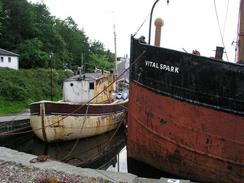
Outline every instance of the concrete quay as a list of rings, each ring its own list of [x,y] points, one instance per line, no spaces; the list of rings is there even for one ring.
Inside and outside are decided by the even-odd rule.
[[[162,178],[160,179],[153,179],[141,178],[129,173],[121,173],[85,168],[81,168],[70,165],[57,161],[49,160],[42,162],[31,163],[30,160],[37,157],[34,155],[28,154],[3,147],[0,147],[0,182],[11,182],[18,183],[28,182],[30,183],[35,182],[40,183],[46,178],[52,178],[61,183],[78,183],[76,182],[99,183],[117,182],[122,183],[123,182],[134,183],[190,183],[190,180],[182,180]]]

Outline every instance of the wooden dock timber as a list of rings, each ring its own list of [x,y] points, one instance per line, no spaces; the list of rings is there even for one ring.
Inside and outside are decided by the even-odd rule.
[[[24,112],[26,113],[22,113],[14,115],[0,116],[0,138],[8,136],[9,135],[2,135],[8,133],[22,131],[29,130],[31,129],[30,124],[30,113],[28,112]]]

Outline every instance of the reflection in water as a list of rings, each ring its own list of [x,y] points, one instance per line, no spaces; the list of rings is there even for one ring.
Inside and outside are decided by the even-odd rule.
[[[101,135],[89,138],[83,139],[79,139],[72,141],[68,141],[52,143],[46,143],[42,141],[37,138],[32,134],[27,134],[16,137],[0,140],[0,145],[23,152],[36,155],[47,155],[51,159],[61,161],[73,165],[83,167],[87,167],[99,169],[107,169],[111,165],[116,166],[117,158],[117,154],[125,147],[126,143],[126,137],[125,132],[123,127],[116,134],[116,131],[112,131]]]
[[[127,165],[127,153],[126,146],[124,146],[124,147],[117,155],[117,159],[116,157],[117,161],[116,164],[113,166],[108,167],[107,170],[107,171],[122,172],[126,173],[128,172]]]
[[[0,140],[0,146],[3,146],[23,152],[36,155],[48,155],[51,159],[60,161],[81,167],[87,167],[96,169],[100,169],[117,172],[128,172],[136,175],[142,177],[152,178],[169,177],[173,178],[173,176],[166,174],[161,171],[151,167],[143,163],[137,161],[130,158],[127,159],[126,140],[126,129],[122,128],[115,134],[115,130],[98,136],[84,139],[80,139],[72,141],[57,142],[51,143],[46,143],[38,139],[33,133],[25,134],[18,136],[5,138]]]
[[[171,174],[169,174],[153,167],[147,164],[136,160],[131,158],[127,158],[127,162],[128,172],[129,172],[136,175],[140,177],[150,178],[154,178],[158,179],[162,177],[169,178],[178,179],[182,179],[182,178],[175,176]]]

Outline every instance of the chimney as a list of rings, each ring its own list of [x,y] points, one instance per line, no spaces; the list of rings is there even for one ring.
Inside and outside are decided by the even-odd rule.
[[[160,46],[161,34],[161,28],[164,24],[163,20],[161,18],[157,18],[154,23],[156,28],[155,31],[155,44],[154,42],[155,46]]]
[[[224,49],[223,47],[218,47],[217,45],[215,55],[215,59],[222,60],[223,59],[223,55]]]

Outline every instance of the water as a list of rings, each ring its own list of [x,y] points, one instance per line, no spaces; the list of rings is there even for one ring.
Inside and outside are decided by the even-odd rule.
[[[141,177],[154,178],[166,177],[175,178],[172,176],[164,173],[145,164],[129,158],[127,158],[126,141],[126,129],[122,128],[118,132],[112,131],[108,133],[93,137],[84,139],[79,139],[72,141],[59,142],[51,143],[45,143],[37,138],[33,133],[24,134],[20,136],[16,136],[11,138],[0,139],[0,146],[6,147],[31,154],[38,155],[48,155],[50,159],[56,160],[80,167],[87,167],[96,169],[100,169],[117,172],[128,172],[136,175]]]

